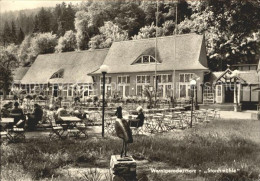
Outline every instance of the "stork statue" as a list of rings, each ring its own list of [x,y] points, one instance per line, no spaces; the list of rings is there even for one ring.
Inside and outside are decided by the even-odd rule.
[[[122,118],[122,108],[120,105],[117,109],[116,116],[117,114],[118,119],[116,119],[115,126],[115,128],[117,136],[123,140],[123,144],[121,152],[121,158],[122,158],[124,154],[124,157],[127,157],[127,144],[129,143],[133,143],[132,133],[130,127],[128,123],[125,119]]]

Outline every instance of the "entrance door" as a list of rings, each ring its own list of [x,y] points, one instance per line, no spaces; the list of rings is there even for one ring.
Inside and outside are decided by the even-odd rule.
[[[230,86],[226,86],[225,89],[225,102],[228,103],[233,103],[234,101],[234,85],[228,85]]]
[[[53,90],[53,96],[56,97],[58,96],[58,86],[56,85],[54,85]]]
[[[159,84],[158,89],[159,98],[160,97],[166,98],[167,96],[171,96],[172,94],[172,88],[171,90],[172,86],[171,84]]]
[[[223,99],[222,90],[223,86],[221,85],[216,85],[216,94],[215,92],[216,96],[216,103],[223,103]]]
[[[120,85],[119,86],[119,93],[120,97],[126,98],[125,97],[129,96],[130,87],[131,86],[122,84]]]

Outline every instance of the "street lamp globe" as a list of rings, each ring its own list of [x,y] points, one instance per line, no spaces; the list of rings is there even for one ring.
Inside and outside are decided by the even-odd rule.
[[[101,65],[100,67],[100,71],[103,73],[107,73],[109,69],[110,68],[106,65]]]
[[[191,87],[192,86],[195,86],[196,84],[196,80],[192,79],[190,82]]]
[[[234,77],[237,77],[239,75],[239,71],[238,70],[234,70],[232,73],[233,78]]]

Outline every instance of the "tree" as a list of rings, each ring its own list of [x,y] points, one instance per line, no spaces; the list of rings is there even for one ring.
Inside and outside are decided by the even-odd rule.
[[[13,44],[10,44],[10,45],[4,48],[1,48],[0,51],[0,64],[4,67],[9,70],[10,69],[14,69],[19,66],[18,58],[17,54],[18,48],[18,46]]]
[[[76,35],[77,44],[77,48],[83,50],[87,48],[88,42],[90,38],[89,32],[90,32],[91,25],[90,24],[90,17],[88,13],[84,11],[79,11],[76,13],[75,24],[75,28],[77,32]]]
[[[152,38],[156,36],[156,27],[153,23],[151,25],[142,27],[138,33],[139,34],[132,37],[134,39],[141,39]],[[163,34],[162,28],[160,27],[158,27],[158,34],[157,34],[158,36],[162,36]]]
[[[58,43],[58,44],[55,48],[56,52],[63,52],[74,51],[77,47],[76,37],[74,32],[71,30],[69,31],[67,31],[64,36],[59,38]]]
[[[5,46],[9,44],[10,42],[11,44],[12,38],[11,30],[7,21],[6,21],[4,25],[4,28],[2,36],[3,41],[3,45]]]
[[[9,91],[9,89],[12,84],[13,80],[12,73],[11,69],[8,69],[5,67],[0,63],[0,70],[2,77],[1,75],[0,84],[0,90],[3,90],[3,98],[5,99],[7,94]],[[0,57],[1,55],[1,49],[0,51]]]
[[[63,36],[66,31],[71,30],[75,30],[74,23],[75,16],[75,12],[71,5],[72,4],[66,5],[66,3],[64,2],[61,4],[57,4],[54,10],[53,14],[53,18],[54,20],[52,30],[57,33],[58,36]]]
[[[187,33],[194,32],[205,35],[207,50],[207,54],[209,58],[209,65],[212,70],[221,70],[225,69],[227,64],[246,63],[256,63],[260,40],[259,39],[260,31],[259,33],[260,25],[259,23],[260,19],[258,15],[257,15],[260,9],[260,4],[253,1],[226,1],[224,2],[220,0],[209,0],[207,1],[190,3],[193,13],[190,19],[185,19],[178,27],[179,33]]]
[[[30,35],[26,36],[24,40],[20,46],[18,53],[19,61],[25,66],[27,66],[33,63],[37,56],[40,54],[54,53],[55,49],[55,47],[57,44],[57,37],[51,33],[37,33],[39,34]]]
[[[156,37],[156,27],[152,22],[152,24],[148,26],[142,27],[138,33],[139,34],[132,37],[134,39],[143,39]],[[164,27],[158,27],[157,30],[157,37],[164,36],[172,35],[175,27],[175,23],[172,21],[166,21],[162,26]]]
[[[114,22],[119,25],[119,27],[123,30],[127,31],[129,37],[136,35],[138,33],[139,29],[145,25],[145,20],[144,22],[145,14],[144,12],[136,3],[130,2],[126,3],[122,3],[116,17]]]
[[[99,48],[109,48],[112,44],[114,42],[119,41],[123,41],[128,39],[128,35],[127,31],[123,30],[117,25],[113,23],[110,21],[106,22],[105,22],[104,26],[100,27],[99,30],[101,34],[99,35],[97,35],[91,38],[90,44],[89,46],[94,49]]]
[[[50,30],[50,15],[51,13],[47,11],[43,8],[42,7],[38,14],[38,20],[39,32],[43,33],[45,32],[49,32]]]
[[[12,34],[11,38],[11,42],[16,44],[17,42],[16,29],[16,27],[14,21],[12,21],[11,24],[11,36]]]
[[[39,19],[37,15],[36,15],[34,19],[34,24],[33,33],[35,33],[39,32]]]
[[[19,29],[18,38],[17,39],[19,44],[21,44],[25,37],[23,30],[21,28]]]
[[[176,1],[171,1],[173,2],[169,2],[163,3],[164,2],[159,2],[158,7],[158,13],[159,11],[158,18],[158,26],[162,26],[166,21],[171,20],[175,20],[176,16]],[[157,3],[154,1],[148,2],[150,1],[143,1],[141,5],[140,6],[144,12],[145,14],[145,25],[149,25],[153,23],[156,24],[156,19]],[[188,18],[191,16],[192,12],[190,7],[186,0],[178,0],[177,4],[178,8],[178,23],[182,21],[186,18]]]
[[[57,37],[51,33],[38,33],[33,39],[32,37],[31,44],[31,49],[33,57],[35,58],[40,54],[54,53],[55,49],[55,47],[57,44]]]
[[[24,66],[28,65],[33,61],[33,57],[32,52],[30,46],[31,48],[32,37],[33,39],[32,35],[27,35],[22,42],[19,48],[18,53],[19,60]]]

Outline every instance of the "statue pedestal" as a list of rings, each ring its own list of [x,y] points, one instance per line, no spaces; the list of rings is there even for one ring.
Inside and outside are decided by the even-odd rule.
[[[123,180],[131,181],[135,181],[136,179],[136,161],[131,157],[133,156],[123,157],[121,159],[120,155],[113,155],[111,156],[110,165],[110,171],[113,176],[113,181],[125,181]]]

